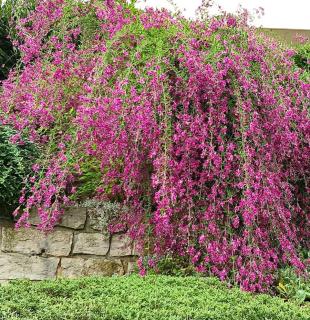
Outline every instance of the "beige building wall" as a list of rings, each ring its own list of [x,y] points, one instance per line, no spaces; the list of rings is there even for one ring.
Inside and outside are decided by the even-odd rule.
[[[308,43],[310,40],[310,30],[294,29],[287,29],[267,28],[261,28],[260,30],[269,35],[284,43],[289,45],[293,45],[298,44],[298,36],[300,36],[304,37],[308,39]]]

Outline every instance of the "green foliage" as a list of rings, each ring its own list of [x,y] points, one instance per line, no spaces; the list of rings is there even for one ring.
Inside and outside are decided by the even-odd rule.
[[[295,271],[291,268],[286,268],[280,271],[279,282],[277,288],[280,296],[286,299],[290,299],[295,300],[299,303],[303,303],[306,301],[310,301],[310,284],[309,280],[301,277],[297,275]]]
[[[0,80],[4,80],[7,76],[10,69],[14,67],[20,57],[19,51],[13,47],[12,41],[18,39],[15,27],[16,23],[20,18],[24,18],[29,14],[30,10],[33,10],[35,5],[36,0],[5,0],[7,1],[0,0]]]
[[[310,71],[310,42],[308,42],[308,43],[297,46],[297,52],[294,57],[294,60],[297,66],[308,71]]]
[[[100,320],[199,320],[307,320],[310,316],[310,309],[286,302],[279,298],[273,298],[267,295],[253,295],[243,292],[236,288],[230,289],[218,280],[212,278],[153,276],[140,277],[133,275],[128,277],[84,278],[76,280],[68,280],[33,282],[26,281],[13,283],[6,286],[0,287],[0,320],[32,319],[41,320]]]
[[[10,68],[13,66],[13,61],[12,57],[14,54],[13,47],[11,41],[7,38],[8,36],[7,27],[8,25],[6,20],[3,16],[3,13],[1,7],[0,10],[0,80],[4,80],[6,78]]]
[[[16,133],[11,127],[1,125],[0,128],[0,207],[13,207],[18,203],[18,199],[24,178],[29,174],[34,157],[36,152],[35,147],[32,143],[25,141],[21,144],[11,143],[10,140]]]
[[[306,42],[308,43],[298,45],[295,49],[296,49],[296,53],[293,58],[296,65],[300,68],[304,70],[303,77],[306,81],[309,81],[310,77],[310,42]]]
[[[77,184],[77,192],[73,195],[72,199],[77,200],[83,200],[94,196],[96,192],[98,187],[102,184],[102,174],[100,170],[100,166],[97,160],[93,158],[89,158],[88,160],[83,162],[80,168],[81,174],[78,179]]]

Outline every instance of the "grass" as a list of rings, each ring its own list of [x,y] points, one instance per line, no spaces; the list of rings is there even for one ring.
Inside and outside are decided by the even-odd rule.
[[[213,278],[156,276],[149,276],[142,278],[136,275],[121,277],[95,277],[70,280],[44,281],[40,282],[16,281],[0,288],[0,320],[11,320],[16,319],[73,320],[136,320],[140,319],[147,320],[238,320],[285,320],[310,320],[310,308],[306,306],[302,307],[290,302],[286,302],[279,298],[266,295],[254,295],[241,291],[237,288],[229,289],[224,284]]]

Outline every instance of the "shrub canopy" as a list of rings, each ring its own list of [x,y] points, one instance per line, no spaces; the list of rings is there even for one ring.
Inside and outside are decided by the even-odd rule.
[[[42,156],[34,166],[28,195],[22,195],[20,209],[24,211],[17,225],[27,224],[30,207],[37,206],[42,229],[51,229],[61,216],[63,205],[69,205],[72,195],[93,196],[122,203],[127,210],[120,219],[111,226],[112,231],[126,230],[138,243],[142,258],[139,262],[142,275],[147,267],[154,267],[158,259],[166,254],[185,258],[200,272],[231,280],[252,291],[266,291],[274,280],[274,272],[285,263],[302,271],[305,267],[299,252],[309,249],[309,179],[310,160],[309,84],[293,66],[293,50],[284,50],[271,40],[247,26],[246,15],[234,16],[227,14],[205,20],[188,20],[164,10],[149,9],[141,11],[125,1],[105,1],[43,0],[28,18],[22,19],[18,29],[24,69],[14,74],[4,83],[0,103],[2,121],[12,125],[41,147]]]

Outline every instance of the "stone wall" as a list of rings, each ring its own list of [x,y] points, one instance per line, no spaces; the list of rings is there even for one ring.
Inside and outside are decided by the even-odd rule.
[[[39,222],[36,214],[32,214],[30,218],[31,227],[15,230],[12,222],[0,220],[0,282],[4,282],[8,280],[17,279],[44,280],[44,279],[71,278],[82,276],[96,275],[109,276],[116,274],[121,275],[130,272],[133,268],[136,257],[132,241],[126,236],[121,234],[107,235],[97,230],[93,213],[88,212],[87,208],[68,208],[65,213],[61,221],[51,233],[45,233],[40,231],[35,227]]]

